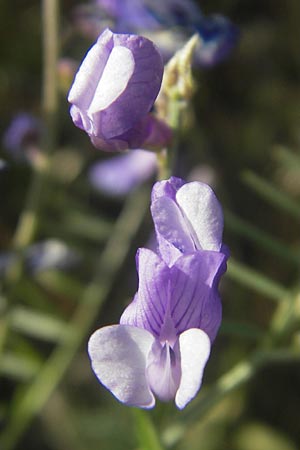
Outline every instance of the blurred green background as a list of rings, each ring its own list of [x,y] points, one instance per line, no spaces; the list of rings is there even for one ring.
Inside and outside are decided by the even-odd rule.
[[[241,28],[240,43],[226,61],[208,70],[194,70],[198,86],[182,137],[176,176],[209,179],[223,205],[225,214],[225,242],[231,249],[231,263],[221,286],[224,314],[224,321],[205,372],[204,385],[196,400],[180,414],[173,405],[159,404],[155,410],[145,413],[121,405],[98,383],[91,370],[86,350],[87,337],[98,327],[118,322],[121,313],[136,291],[134,254],[137,248],[148,244],[152,229],[149,207],[151,183],[139,188],[125,199],[113,199],[96,192],[88,183],[87,172],[91,164],[108,156],[92,148],[87,136],[73,126],[69,116],[66,96],[73,76],[71,68],[56,70],[59,90],[56,124],[55,147],[51,154],[51,166],[41,185],[41,200],[37,211],[38,225],[32,240],[59,239],[80,256],[80,263],[65,270],[54,269],[3,275],[0,302],[0,449],[61,450],[139,449],[210,450],[294,450],[300,447],[300,291],[299,286],[300,232],[300,2],[296,0],[205,0],[197,2],[205,13],[223,13]],[[0,133],[2,137],[16,113],[25,111],[42,118],[43,43],[42,3],[31,0],[0,0],[0,15]],[[9,166],[0,172],[1,197],[0,242],[2,252],[9,251],[14,244],[15,231],[28,197],[34,171],[28,163],[15,159],[2,145],[0,156]],[[61,0],[59,15],[59,57],[72,58],[77,65],[94,41],[74,25],[74,9],[80,2]]]

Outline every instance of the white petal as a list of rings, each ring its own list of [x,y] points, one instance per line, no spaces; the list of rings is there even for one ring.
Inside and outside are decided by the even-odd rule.
[[[174,201],[167,196],[163,196],[154,201],[151,206],[151,210],[156,229],[156,231],[160,234],[169,242],[173,245],[182,253],[187,253],[195,250],[192,239],[191,238],[189,229],[180,210]]]
[[[146,377],[146,359],[149,352],[155,339],[148,331],[138,328],[125,325],[114,325],[99,329],[92,335],[89,341],[88,348],[93,370],[101,383],[120,401],[126,404],[143,408],[152,408],[155,404],[155,399],[148,385]]]
[[[80,107],[81,111],[87,108],[92,100],[93,99],[96,87],[101,77],[111,50],[108,45],[109,41],[113,38],[113,33],[109,30],[105,30],[100,36],[97,42],[91,48],[84,59],[76,75],[74,82],[68,95],[68,101]]]
[[[212,189],[204,183],[198,182],[192,182],[184,185],[179,189],[176,195],[176,201],[189,221],[200,246],[204,250],[209,250],[220,251],[222,243],[223,223],[223,214],[221,206]]]
[[[202,383],[203,372],[210,353],[210,339],[201,329],[189,329],[180,335],[179,339],[179,343],[181,358],[181,380],[175,399],[175,403],[179,409],[183,409],[196,395]]]
[[[119,97],[126,88],[128,83],[129,82],[134,71],[135,65],[134,57],[130,49],[123,46],[117,46],[112,49],[101,77],[98,84],[92,101],[89,107],[89,114],[91,115],[105,109]]]

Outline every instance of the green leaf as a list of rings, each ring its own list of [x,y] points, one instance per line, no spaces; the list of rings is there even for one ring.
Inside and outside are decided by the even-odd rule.
[[[8,352],[1,355],[0,374],[4,376],[20,381],[28,381],[34,377],[38,372],[41,366],[38,361],[27,356],[15,354],[11,352],[9,354]]]
[[[282,146],[279,146],[275,148],[275,154],[278,161],[287,168],[295,170],[300,171],[300,156],[287,148],[286,148]]]
[[[270,204],[287,213],[293,217],[298,220],[300,219],[300,204],[289,196],[280,190],[275,186],[261,177],[249,171],[243,173],[242,178],[245,184],[252,188],[259,196],[267,200]]]
[[[272,300],[277,302],[282,301],[289,295],[289,291],[278,283],[274,281],[260,273],[236,261],[231,257],[228,262],[228,269],[227,276],[238,283],[254,291],[264,295]]]
[[[57,293],[62,294],[66,296],[70,299],[76,301],[80,298],[83,292],[84,288],[81,282],[77,279],[68,274],[52,269],[54,270],[43,271],[36,274],[35,278],[40,285],[45,289]]]
[[[70,330],[66,327],[66,323],[63,321],[47,314],[37,312],[28,308],[20,307],[15,307],[10,313],[10,328],[22,334],[36,338],[40,340],[43,340],[51,342],[56,342],[62,340]]]
[[[235,335],[240,337],[245,338],[251,339],[257,341],[264,336],[264,332],[257,326],[248,323],[236,322],[224,319],[223,319],[220,331],[221,334],[230,335]]]
[[[230,230],[237,234],[246,238],[264,248],[274,255],[278,256],[286,261],[299,265],[300,263],[300,254],[290,249],[289,249],[287,245],[277,240],[273,237],[249,223],[242,219],[238,217],[230,211],[224,211],[225,221],[226,227]]]

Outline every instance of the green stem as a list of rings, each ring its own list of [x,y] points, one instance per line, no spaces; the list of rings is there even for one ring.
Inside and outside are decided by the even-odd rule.
[[[169,178],[171,170],[170,167],[169,160],[168,155],[169,157],[169,150],[165,148],[158,152],[157,153],[157,157],[158,169],[157,180],[163,180]]]
[[[135,432],[139,446],[140,450],[164,450],[161,444],[156,430],[151,420],[148,412],[135,408],[132,411],[135,423]]]
[[[172,146],[172,151],[170,154],[170,170],[172,173],[174,172],[179,150],[180,141],[182,125],[181,123],[182,119],[182,113],[184,109],[185,102],[177,98],[175,98],[170,100],[169,109],[169,115],[168,120],[170,125],[174,131],[174,136]]]
[[[44,0],[42,6],[42,16],[44,33],[43,48],[44,61],[43,92],[42,109],[45,123],[42,147],[45,153],[49,153],[55,146],[56,129],[54,119],[57,109],[57,78],[56,73],[57,67],[58,43],[58,0]],[[12,246],[17,252],[17,257],[15,261],[8,269],[4,282],[7,297],[11,296],[11,289],[21,277],[23,270],[24,251],[29,244],[33,241],[37,228],[38,222],[38,214],[42,196],[42,192],[45,182],[44,171],[37,167],[33,167],[33,178],[27,194],[24,207],[20,215],[13,239]],[[8,317],[3,318],[4,330],[8,331]],[[3,331],[2,340],[3,346],[7,333]]]
[[[163,149],[157,153],[158,171],[157,179],[161,180],[169,178],[174,172],[179,147],[180,137],[181,116],[183,109],[183,103],[180,99],[176,98],[171,98],[169,99],[167,116],[166,120],[173,130],[173,136],[172,145],[171,149]]]
[[[55,146],[56,134],[55,118],[57,110],[57,78],[56,74],[57,70],[58,44],[58,0],[44,0],[42,4],[42,19],[44,32],[43,39],[44,70],[43,77],[42,110],[45,124],[43,137],[42,148],[45,153],[50,153]],[[13,248],[19,252],[19,258],[8,273],[7,280],[8,284],[12,284],[16,282],[22,273],[22,252],[33,240],[36,232],[38,221],[38,215],[45,179],[43,170],[34,167],[33,178],[27,196],[23,210],[20,216],[13,240]]]

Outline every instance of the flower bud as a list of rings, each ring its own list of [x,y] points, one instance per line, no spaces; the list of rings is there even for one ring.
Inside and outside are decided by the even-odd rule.
[[[151,128],[148,124],[148,115],[158,94],[161,84],[163,72],[163,64],[160,54],[152,42],[144,37],[126,34],[114,34],[107,28],[100,36],[83,61],[69,93],[68,99],[72,106],[70,111],[72,119],[76,126],[86,131],[97,148],[105,150],[122,150],[140,147],[147,140]]]

